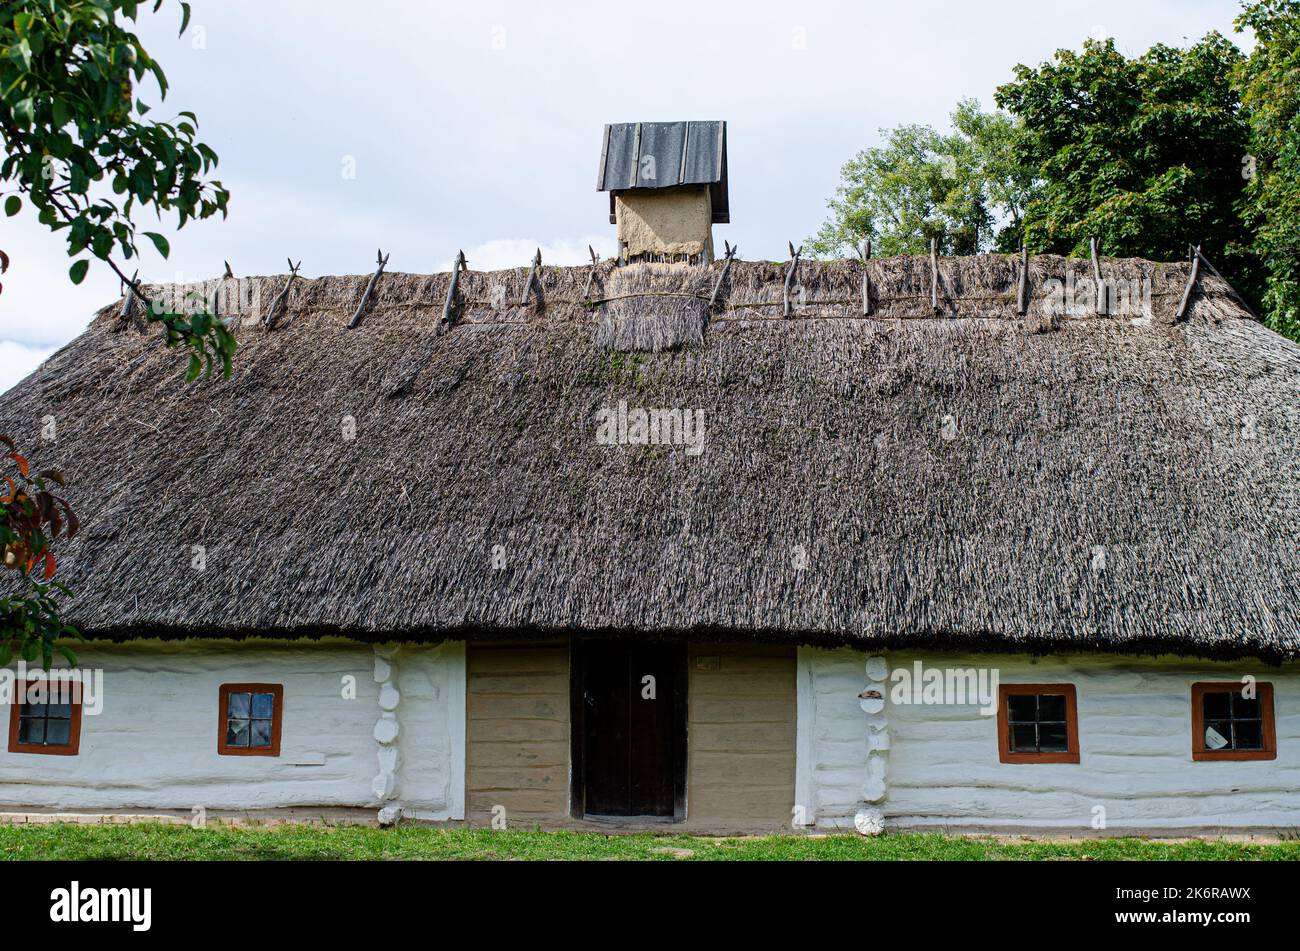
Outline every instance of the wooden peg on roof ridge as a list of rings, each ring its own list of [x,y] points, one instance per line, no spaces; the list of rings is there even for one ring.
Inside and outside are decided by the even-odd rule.
[[[302,263],[301,259],[295,264],[290,257],[286,259],[289,267],[289,274],[282,289],[273,300],[264,319],[265,329],[269,331],[274,327],[293,282],[299,275],[299,270]]]
[[[1095,291],[1094,309],[1097,316],[1103,316],[1109,313],[1107,289],[1102,279],[1099,263],[1099,242],[1094,236],[1090,241],[1090,253]]]
[[[724,266],[713,288],[709,302],[709,309],[713,310],[717,305],[720,289],[729,272],[730,267],[738,252],[738,248],[731,246],[728,242],[724,240]]]
[[[860,252],[863,266],[862,277],[862,316],[870,316],[872,307],[870,297],[871,285],[870,276],[868,272],[867,265],[870,260],[872,252],[872,239],[866,238]]]
[[[939,310],[937,292],[939,271],[938,270],[938,238],[932,238],[931,243],[931,298],[932,310],[937,314]]]
[[[791,262],[788,268],[784,284],[783,295],[783,316],[789,318],[793,312],[791,300],[791,292],[798,269],[802,250],[802,244],[797,250],[790,241],[788,244],[791,257]]]
[[[1182,319],[1186,313],[1190,302],[1191,296],[1196,286],[1199,276],[1199,269],[1201,258],[1200,244],[1191,248],[1191,270],[1189,279],[1175,314],[1175,319]]]
[[[130,316],[135,300],[135,293],[134,289],[138,278],[138,269],[136,269],[133,274],[130,282],[125,282],[125,293],[123,306],[118,319],[125,319]]]
[[[462,248],[453,262],[448,288],[441,317],[441,326],[446,326],[451,323],[453,312],[456,304],[460,274],[467,269],[467,260]]]
[[[388,257],[379,249],[377,253],[377,268],[368,282],[358,307],[348,324],[348,328],[354,328],[360,323],[365,311],[376,283],[381,276],[388,261]]]
[[[1022,244],[1021,263],[1017,294],[1017,311],[1022,316],[1027,315],[1028,301],[1028,276],[1029,258],[1026,244]]]
[[[540,284],[539,274],[542,263],[542,257],[540,248],[538,248],[533,259],[532,266],[526,281],[523,296],[521,300],[521,306],[527,306],[535,284]]]
[[[594,277],[599,265],[599,257],[590,244],[588,248],[591,259],[591,267],[584,287],[583,296],[583,301],[590,302],[591,298],[591,289],[594,281]]]

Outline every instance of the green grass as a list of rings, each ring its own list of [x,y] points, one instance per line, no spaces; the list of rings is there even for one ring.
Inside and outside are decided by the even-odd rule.
[[[935,833],[898,833],[869,839],[850,834],[819,837],[794,835],[730,838],[671,835],[471,830],[409,825],[388,829],[338,825],[211,826],[198,830],[183,826],[149,823],[126,825],[0,825],[0,858],[7,860],[100,860],[104,859],[259,860],[295,859],[430,860],[1018,860],[1300,860],[1300,841],[1246,843],[1217,840],[1167,841],[1126,838],[1082,840],[1003,840],[981,837],[950,837]]]

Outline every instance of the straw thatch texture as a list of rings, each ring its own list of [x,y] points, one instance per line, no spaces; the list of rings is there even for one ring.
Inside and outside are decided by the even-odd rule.
[[[1016,315],[1017,260],[985,257],[941,261],[939,314],[931,311],[928,258],[871,261],[873,317],[861,319],[861,263],[803,263],[793,318],[781,319],[784,265],[736,262],[708,323],[689,297],[582,305],[589,268],[542,268],[542,306],[520,304],[528,269],[463,275],[455,320],[439,327],[448,275],[385,274],[360,327],[345,329],[367,276],[298,280],[276,329],[266,332],[256,314],[283,286],[283,278],[252,279],[228,314],[242,314],[234,378],[184,385],[184,359],[107,307],[88,330],[0,400],[0,428],[28,447],[37,464],[64,468],[86,527],[62,558],[73,621],[95,636],[306,635],[333,632],[374,639],[596,631],[885,644],[1158,650],[1276,659],[1300,656],[1300,411],[1300,349],[1247,318],[1221,282],[1205,276],[1184,321],[1173,319],[1189,266],[1104,260],[1105,275],[1150,278],[1150,316],[1084,317],[1055,313],[1046,282],[1087,275],[1089,262],[1034,258],[1029,316]],[[598,421],[623,401],[630,417],[638,408],[704,412],[702,453],[680,445],[601,444]],[[590,296],[600,300],[647,287],[706,298],[721,267],[619,272],[602,264]],[[39,443],[44,416],[57,420],[57,443]]]
[[[598,345],[610,350],[655,352],[704,343],[704,329],[707,318],[708,268],[683,265],[657,265],[635,264],[614,271],[608,283],[597,334]]]

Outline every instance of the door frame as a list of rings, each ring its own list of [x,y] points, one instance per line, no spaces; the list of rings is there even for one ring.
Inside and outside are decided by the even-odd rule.
[[[584,762],[586,704],[582,698],[585,673],[585,644],[594,641],[626,639],[572,636],[570,642],[570,816],[576,820],[592,821],[586,815],[586,792]],[[673,766],[674,808],[672,816],[656,820],[645,817],[629,817],[628,821],[649,822],[682,822],[687,816],[688,712],[689,670],[688,646],[685,642],[664,640],[657,643],[674,646],[679,652],[675,669],[676,682],[673,699]]]

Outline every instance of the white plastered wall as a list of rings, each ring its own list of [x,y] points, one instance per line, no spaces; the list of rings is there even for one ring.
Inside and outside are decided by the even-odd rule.
[[[977,706],[898,704],[886,696],[890,743],[886,796],[879,805],[889,826],[1026,827],[1089,832],[1103,816],[1106,830],[1300,827],[1300,665],[1269,666],[1253,660],[1218,663],[1169,656],[1152,658],[1099,654],[1056,655],[1048,657],[901,651],[885,653],[891,672],[921,661],[928,667],[994,668],[1003,683],[1074,683],[1077,693],[1081,761],[1077,764],[1004,764],[999,762],[996,717],[983,716]],[[819,826],[849,826],[863,805],[862,790],[867,778],[866,717],[859,705],[868,652],[801,648],[798,662],[800,691],[797,789]],[[1192,762],[1190,688],[1197,681],[1238,682],[1246,673],[1273,684],[1278,753],[1274,761]]]
[[[78,649],[81,670],[103,670],[103,707],[99,715],[83,715],[78,755],[66,756],[12,753],[0,745],[0,808],[109,809],[261,809],[294,806],[375,808],[380,802],[373,789],[380,747],[375,734],[380,713],[372,647],[342,639],[297,642],[247,641],[137,641],[122,645],[90,644]],[[406,690],[401,708],[397,791],[404,806],[432,819],[463,816],[464,644],[449,642],[439,646],[405,646],[398,652],[397,683]],[[232,682],[266,682],[284,684],[281,749],[279,757],[218,755],[218,686]],[[7,729],[11,709],[0,708]]]

